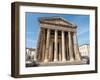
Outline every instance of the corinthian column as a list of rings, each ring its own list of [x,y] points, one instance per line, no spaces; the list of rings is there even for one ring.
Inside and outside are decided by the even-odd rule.
[[[44,28],[42,35],[43,33],[43,43],[42,50],[43,48],[42,53],[42,61],[44,61],[45,51],[45,30]]]
[[[48,58],[49,50],[49,46],[50,34],[50,29],[47,29],[47,33],[46,42],[46,49],[44,62],[48,62]]]
[[[65,40],[64,31],[62,31],[62,61],[66,61],[66,58],[65,55],[66,57],[65,52]]]
[[[80,61],[81,59],[78,47],[77,36],[75,31],[73,38],[74,43],[74,47],[75,56],[75,60],[76,60]]]
[[[73,61],[74,60],[73,55],[73,54],[72,41],[71,32],[68,32],[68,36],[69,46],[69,53],[70,61]]]
[[[55,32],[55,42],[54,46],[55,44],[54,51],[54,60],[55,62],[58,61],[58,45],[57,47],[58,41],[58,33],[56,29]]]

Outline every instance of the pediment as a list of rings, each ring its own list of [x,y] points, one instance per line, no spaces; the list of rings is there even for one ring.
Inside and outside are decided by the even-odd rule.
[[[76,25],[69,21],[64,19],[65,18],[59,17],[43,17],[38,20],[42,23],[52,24],[57,25],[62,25],[69,26],[76,27]]]

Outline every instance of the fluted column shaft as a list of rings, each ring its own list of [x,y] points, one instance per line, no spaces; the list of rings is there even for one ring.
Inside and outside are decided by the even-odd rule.
[[[43,31],[43,48],[42,55],[42,59],[44,62],[45,54],[45,28]]]
[[[48,58],[49,50],[49,46],[50,34],[50,29],[47,29],[47,33],[46,42],[46,49],[44,62],[48,62]]]
[[[76,60],[80,61],[81,59],[79,52],[78,45],[76,32],[74,32],[73,38],[74,44],[74,48],[75,56],[75,60]]]
[[[58,61],[58,45],[57,47],[58,41],[58,32],[59,31],[55,30],[55,40],[54,53],[54,61]]]
[[[61,49],[61,41],[59,41],[59,61],[61,61],[61,56],[62,58],[61,52],[62,54]]]
[[[68,36],[69,46],[69,53],[70,61],[73,61],[74,59],[73,54],[72,41],[71,32],[68,32]]]
[[[53,43],[54,42],[50,41],[49,53],[49,61],[51,61],[53,56]]]
[[[65,40],[64,31],[62,31],[62,61],[66,61],[65,52]]]

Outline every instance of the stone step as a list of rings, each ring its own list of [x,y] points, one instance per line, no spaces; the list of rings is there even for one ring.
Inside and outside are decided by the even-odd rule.
[[[41,62],[40,61],[39,66],[57,66],[70,65],[82,65],[86,63],[82,61],[67,61],[65,62]]]

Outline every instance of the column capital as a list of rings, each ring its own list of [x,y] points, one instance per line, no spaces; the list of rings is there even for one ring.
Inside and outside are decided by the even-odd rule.
[[[75,31],[72,33],[77,34],[77,32]]]
[[[58,29],[55,29],[55,31],[58,31]]]

